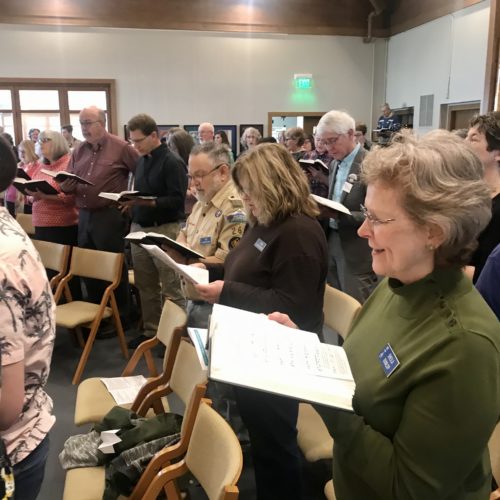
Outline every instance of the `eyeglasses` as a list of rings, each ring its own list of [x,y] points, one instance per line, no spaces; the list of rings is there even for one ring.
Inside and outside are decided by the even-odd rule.
[[[129,139],[131,143],[132,143],[136,145],[142,142],[148,138],[149,136],[150,135],[137,139]]]
[[[338,137],[323,139],[319,139],[319,143],[320,142],[329,146],[335,145],[342,135],[344,135],[345,134],[341,134],[337,136]]]
[[[393,218],[385,219],[379,219],[374,216],[367,210],[365,206],[361,204],[360,207],[363,217],[373,226],[374,226],[382,225],[397,220]]]
[[[47,137],[43,137],[45,138],[40,138],[38,141],[39,144],[47,143],[51,141],[52,141],[52,139]]]
[[[217,170],[222,166],[228,164],[224,163],[222,163],[216,166],[208,172],[204,173],[191,174],[187,176],[189,182],[192,180],[198,180],[202,181],[203,179]]]
[[[100,121],[98,120],[94,121],[80,121],[81,128],[82,127],[88,127],[95,123],[97,123]]]

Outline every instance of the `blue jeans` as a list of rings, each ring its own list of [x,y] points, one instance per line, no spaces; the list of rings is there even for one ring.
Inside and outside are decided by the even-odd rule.
[[[34,450],[24,459],[13,467],[14,471],[15,487],[15,500],[36,500],[44,478],[45,466],[47,460],[49,449],[49,436],[47,435],[38,446],[35,450]]]

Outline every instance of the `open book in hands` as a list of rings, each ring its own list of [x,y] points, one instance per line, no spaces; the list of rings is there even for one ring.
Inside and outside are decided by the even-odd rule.
[[[195,251],[165,235],[153,232],[136,231],[128,234],[125,239],[133,243],[140,244],[145,244],[161,246],[164,245],[175,250],[188,259],[200,259],[204,258],[204,255]]]
[[[342,204],[338,202],[322,197],[313,194],[309,195],[321,206],[323,206],[333,210],[339,212],[349,215],[351,215],[350,210]]]
[[[134,200],[135,199],[150,200],[154,200],[158,197],[142,193],[138,191],[123,191],[118,193],[108,192],[100,192],[98,195],[99,197],[107,199],[118,202]]]
[[[215,304],[212,313],[209,330],[210,344],[210,356],[209,377],[214,380],[267,392],[286,396],[297,399],[352,411],[352,401],[355,385],[345,352],[342,347],[321,343],[315,333],[289,328],[269,319],[263,315]]]
[[[209,273],[207,269],[178,263],[165,252],[156,245],[141,244],[141,246],[153,256],[172,269],[183,278],[190,283],[195,284],[209,284]]]
[[[58,191],[45,180],[27,180],[23,178],[17,177],[13,181],[13,186],[18,190],[25,195],[29,195],[28,191],[34,192],[39,191],[45,194],[50,195],[57,195]]]
[[[67,180],[73,179],[79,183],[89,185],[94,185],[93,183],[75,174],[69,172],[63,171],[52,171],[48,169],[42,168],[40,171],[47,175],[54,178],[57,183],[61,183]]]
[[[328,165],[321,160],[319,159],[300,159],[299,162],[300,166],[305,170],[313,169],[318,170],[322,170],[324,174],[328,175],[329,171],[329,169]]]

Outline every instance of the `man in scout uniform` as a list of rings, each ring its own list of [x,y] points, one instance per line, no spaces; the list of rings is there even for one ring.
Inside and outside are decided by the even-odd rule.
[[[231,179],[229,154],[227,149],[214,143],[207,143],[194,147],[189,157],[188,174],[190,185],[195,188],[198,201],[194,206],[185,226],[178,235],[177,241],[204,255],[203,262],[220,263],[224,262],[228,252],[238,244],[243,234],[246,221],[246,215],[243,208],[243,203]],[[188,304],[189,326],[206,328],[212,305],[199,300],[194,289],[189,284],[185,284],[183,288],[186,298],[190,299]],[[186,263],[185,259],[175,252],[168,250],[169,254],[180,262]]]

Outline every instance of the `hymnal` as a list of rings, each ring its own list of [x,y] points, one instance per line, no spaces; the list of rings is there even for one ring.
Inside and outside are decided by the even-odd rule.
[[[306,401],[353,411],[352,400],[355,389],[355,385],[346,354],[342,347],[321,343],[315,333],[290,328],[270,320],[266,316],[215,304],[212,313],[209,330],[210,348],[209,377],[214,380]]]
[[[18,178],[22,178],[26,180],[31,180],[31,178],[27,172],[23,169],[19,167],[17,169],[16,177]]]
[[[204,258],[204,255],[191,249],[184,245],[162,234],[151,232],[136,231],[128,234],[124,239],[137,244],[153,244],[159,246],[165,245],[177,251],[187,258],[198,259]]]
[[[319,204],[336,211],[349,215],[351,215],[351,213],[349,209],[342,204],[338,202],[322,197],[313,194],[309,195]]]
[[[118,193],[106,192],[100,192],[98,195],[99,197],[107,199],[118,202],[125,201],[129,201],[135,199],[154,200],[158,197],[142,193],[138,191],[123,191]]]
[[[307,170],[312,168],[316,170],[322,170],[324,174],[328,174],[329,173],[329,169],[328,165],[323,162],[322,160],[318,159],[310,159],[312,160],[306,159],[301,159],[300,158],[299,163],[303,169]]]
[[[18,177],[16,177],[13,182],[14,187],[24,194],[28,196],[27,190],[34,192],[39,191],[49,195],[58,194],[58,191],[45,180],[28,180]]]
[[[69,172],[63,171],[59,171],[57,172],[42,168],[40,171],[54,178],[56,182],[61,183],[67,180],[71,179],[75,180],[80,183],[88,185],[94,185],[93,183],[75,174]]]

